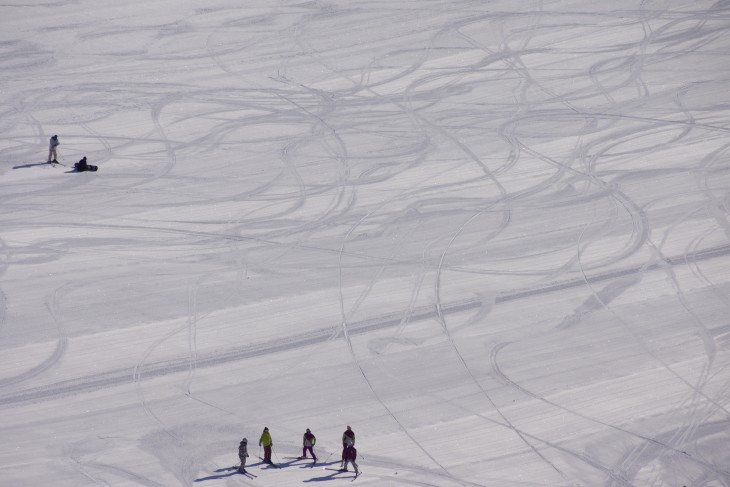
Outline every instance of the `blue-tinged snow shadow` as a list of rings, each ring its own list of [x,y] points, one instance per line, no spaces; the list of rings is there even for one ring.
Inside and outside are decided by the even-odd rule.
[[[349,476],[354,474],[354,471],[341,471],[337,469],[328,468],[325,470],[333,471],[332,473],[319,477],[314,477],[310,479],[302,481],[305,482],[317,482],[330,481],[339,479],[344,478],[340,475],[345,475]]]
[[[17,169],[28,168],[38,166],[52,165],[48,162],[39,162],[37,163],[31,163],[22,165],[14,166],[13,169]]]
[[[227,477],[231,477],[235,475],[245,475],[238,471],[239,466],[233,466],[219,469],[214,471],[220,475],[213,475],[196,479],[195,482],[200,482],[212,480],[222,479]],[[264,462],[262,462],[245,466],[248,468],[255,466],[260,465]],[[221,472],[230,472],[224,474]]]
[[[229,473],[217,475],[213,475],[206,477],[196,479],[195,482],[200,482],[212,480],[220,479],[233,476],[239,474],[238,467],[230,467],[226,468],[215,470],[216,473],[222,472],[226,472],[230,471]]]

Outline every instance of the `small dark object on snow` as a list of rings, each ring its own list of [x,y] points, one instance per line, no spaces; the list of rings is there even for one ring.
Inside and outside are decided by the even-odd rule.
[[[79,162],[75,163],[74,168],[75,168],[77,172],[92,171],[92,172],[97,171],[98,167],[93,165],[88,165],[87,162],[87,158],[84,156]]]

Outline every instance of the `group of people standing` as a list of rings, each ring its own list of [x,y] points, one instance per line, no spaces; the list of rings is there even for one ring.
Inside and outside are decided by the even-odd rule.
[[[355,474],[359,476],[359,470],[356,462],[357,454],[355,447],[355,434],[350,425],[348,425],[342,436],[342,442],[343,446],[340,470],[348,472],[348,464],[352,464]],[[314,451],[314,447],[316,443],[316,437],[308,427],[303,435],[303,445],[302,454],[298,459],[307,459],[307,452],[311,455],[313,462],[317,463],[317,457]],[[259,447],[263,447],[264,453],[263,462],[267,464],[273,464],[271,458],[273,446],[273,440],[268,428],[269,427],[265,427],[259,439]],[[248,456],[248,438],[244,438],[240,441],[238,454],[241,463],[238,471],[242,473],[246,473],[245,467]]]

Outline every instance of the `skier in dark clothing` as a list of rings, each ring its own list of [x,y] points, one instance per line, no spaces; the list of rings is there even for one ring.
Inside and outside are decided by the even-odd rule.
[[[79,172],[87,171],[88,169],[87,159],[85,155],[81,160],[80,160],[74,165],[75,169]]]
[[[77,172],[92,171],[97,171],[98,167],[94,165],[87,164],[87,158],[84,156],[83,158],[76,163],[75,162],[74,168],[75,168]]]
[[[345,462],[345,451],[348,446],[354,446],[355,442],[355,434],[348,424],[346,431],[343,433],[342,438],[343,448],[341,464],[344,468]]]
[[[343,469],[346,473],[348,471],[347,466],[348,463],[352,463],[356,476],[359,475],[359,471],[358,466],[356,462],[357,455],[357,451],[354,446],[348,445],[344,451],[344,465]]]
[[[313,450],[313,448],[316,443],[316,437],[311,432],[309,428],[307,428],[303,436],[303,451],[302,455],[299,459],[305,459],[308,450],[310,452],[315,463],[318,460]]]
[[[238,453],[241,464],[238,470],[241,473],[246,473],[245,467],[246,459],[249,455],[247,451],[247,439],[243,438],[240,443]]]

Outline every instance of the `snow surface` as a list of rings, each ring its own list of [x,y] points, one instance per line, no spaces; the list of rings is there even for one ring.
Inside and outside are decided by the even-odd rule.
[[[729,486],[730,475],[730,1],[451,0],[285,1],[62,0],[55,2],[9,0],[0,6],[0,438],[0,486],[243,486],[348,485],[352,475],[321,469],[339,467],[340,435],[348,423],[356,431],[361,475],[356,486]],[[257,442],[263,426],[271,428],[278,470],[260,465]],[[307,426],[318,436],[319,466],[295,461]],[[252,480],[232,472],[242,436],[250,438]],[[52,134],[59,134],[62,168],[43,164]],[[74,173],[70,166],[85,154],[98,173]]]

